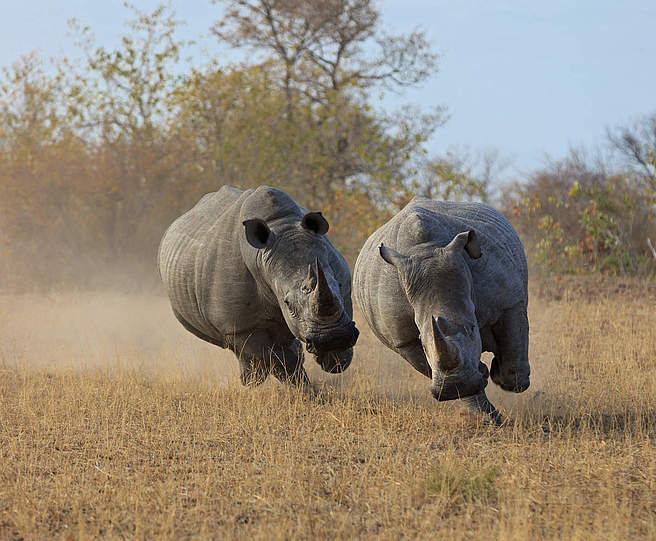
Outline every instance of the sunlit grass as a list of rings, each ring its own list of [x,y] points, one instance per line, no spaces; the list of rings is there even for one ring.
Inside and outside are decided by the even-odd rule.
[[[163,298],[57,295],[46,298],[4,298],[0,304],[0,538],[254,538],[258,539],[383,537],[535,539],[656,538],[656,322],[652,310],[639,298],[531,304],[533,386],[524,394],[510,395],[489,386],[491,399],[514,421],[501,429],[486,425],[451,403],[439,404],[430,397],[428,381],[375,341],[364,326],[353,366],[342,376],[327,376],[307,362],[317,395],[299,393],[272,381],[252,391],[239,386],[235,359],[187,334],[173,319]]]

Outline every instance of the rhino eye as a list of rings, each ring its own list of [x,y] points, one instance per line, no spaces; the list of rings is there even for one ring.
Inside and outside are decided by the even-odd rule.
[[[311,290],[309,286],[305,285],[304,284],[301,288],[301,291],[305,294],[309,294]]]

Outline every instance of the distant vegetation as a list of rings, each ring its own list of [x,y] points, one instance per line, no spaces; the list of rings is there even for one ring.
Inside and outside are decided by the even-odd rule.
[[[201,67],[185,67],[186,43],[178,37],[179,22],[168,7],[147,14],[130,7],[135,15],[115,49],[96,45],[90,28],[72,20],[82,53],[79,59],[59,59],[53,66],[31,53],[3,71],[0,87],[0,288],[24,290],[65,284],[79,287],[128,286],[125,276],[137,277],[134,284],[155,283],[155,251],[166,226],[205,194],[227,183],[242,188],[265,184],[281,187],[309,209],[323,211],[331,223],[331,239],[352,263],[366,236],[417,193],[436,198],[490,200],[512,218],[526,241],[532,259],[548,276],[554,273],[595,271],[632,274],[650,271],[656,264],[645,241],[649,236],[656,242],[654,230],[656,115],[608,135],[618,152],[627,159],[609,169],[569,158],[533,175],[494,198],[492,191],[503,162],[498,153],[429,156],[425,143],[446,118],[445,110],[436,104],[384,112],[377,104],[381,92],[419,84],[437,71],[437,58],[421,31],[394,37],[383,32],[380,13],[371,0],[290,3],[280,0],[223,0],[223,17],[212,26],[213,35],[228,47],[246,49],[245,61],[235,65],[214,57]]]
[[[506,187],[503,208],[521,234],[534,268],[544,280],[566,274],[586,274],[598,272],[620,275],[652,275],[656,273],[656,253],[653,248],[656,235],[656,157],[653,150],[656,146],[656,115],[642,119],[641,124],[651,139],[641,141],[634,139],[641,154],[634,154],[616,144],[616,149],[623,151],[625,160],[614,166],[606,162],[593,163],[582,154],[572,151],[568,157],[532,174],[525,182]],[[622,137],[631,138],[631,132],[625,129]],[[619,141],[611,135],[611,142]]]

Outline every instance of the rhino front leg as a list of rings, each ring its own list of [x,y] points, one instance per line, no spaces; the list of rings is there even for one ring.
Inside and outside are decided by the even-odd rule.
[[[254,386],[259,385],[265,381],[270,373],[282,382],[300,386],[310,384],[303,366],[303,354],[301,345],[296,339],[284,347],[274,342],[267,331],[256,331],[246,334],[235,336],[232,349],[239,359],[240,367],[240,380],[244,386]]]
[[[269,372],[268,368],[262,362],[257,359],[249,358],[242,358],[239,359],[240,373],[240,380],[243,386],[254,387],[260,385],[265,382],[268,376]]]
[[[462,399],[461,400],[467,409],[476,414],[483,414],[490,417],[489,418],[494,424],[499,425],[503,422],[504,419],[495,407],[489,400],[484,390],[479,393]]]
[[[242,385],[251,387],[260,385],[265,382],[273,367],[273,360],[271,339],[268,333],[264,331],[251,331],[249,332],[230,336],[228,342],[229,347],[236,356],[239,362],[240,372],[240,380]]]
[[[291,345],[285,348],[278,346],[274,346],[271,351],[271,361],[272,373],[279,381],[301,387],[309,385],[309,380],[303,365],[304,360],[302,344],[296,339]]]
[[[529,326],[525,305],[521,303],[504,312],[502,316],[492,329],[496,345],[495,356],[491,365],[490,375],[492,380],[504,390],[517,393],[523,392],[530,386],[530,368],[528,355]]]
[[[461,399],[462,403],[471,411],[476,414],[483,414],[488,417],[495,424],[500,425],[503,421],[503,417],[488,399],[484,390],[478,394]],[[428,363],[422,347],[421,342],[418,340],[402,347],[397,347],[397,351],[418,371],[428,377],[432,379],[432,371]]]

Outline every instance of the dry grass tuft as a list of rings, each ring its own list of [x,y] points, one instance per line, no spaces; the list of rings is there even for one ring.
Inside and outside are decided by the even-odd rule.
[[[310,366],[311,379],[320,386],[316,397],[298,393],[272,381],[252,391],[240,388],[233,357],[188,335],[174,320],[163,298],[98,295],[56,295],[45,298],[24,297],[0,299],[0,539],[179,538],[396,538],[401,537],[531,539],[656,538],[656,319],[653,306],[636,297],[534,303],[531,307],[533,386],[518,397],[490,388],[490,396],[515,422],[501,428],[488,427],[453,404],[437,404],[430,396],[427,381],[364,332],[352,367],[342,376],[329,376]]]

